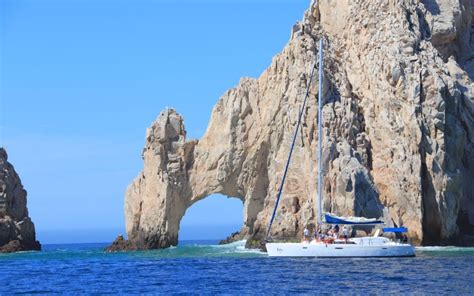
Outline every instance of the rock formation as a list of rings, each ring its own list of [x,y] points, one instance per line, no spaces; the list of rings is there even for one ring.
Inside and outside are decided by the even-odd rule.
[[[36,239],[34,224],[28,216],[27,203],[27,193],[24,189],[19,177],[12,166],[8,161],[7,153],[4,148],[0,148],[0,252],[10,252],[32,250],[41,250],[41,245]]]
[[[138,248],[162,248],[177,244],[180,221],[188,207],[211,194],[218,193],[240,199],[244,205],[244,223],[239,235],[253,241],[263,239],[274,204],[312,64],[318,54],[316,44],[321,37],[325,40],[324,126],[322,135],[317,135],[317,80],[311,85],[310,96],[272,233],[274,237],[300,237],[303,227],[315,220],[316,174],[316,146],[318,137],[323,136],[324,194],[324,208],[340,215],[380,216],[381,207],[388,224],[408,226],[411,240],[420,244],[472,243],[474,225],[474,0],[400,0],[378,1],[352,0],[321,0],[312,2],[303,19],[293,27],[290,41],[258,79],[245,78],[221,97],[213,109],[208,128],[202,139],[187,141],[183,118],[172,109],[165,110],[147,131],[146,142],[143,152],[144,168],[128,188],[125,199],[126,230],[129,238]]]

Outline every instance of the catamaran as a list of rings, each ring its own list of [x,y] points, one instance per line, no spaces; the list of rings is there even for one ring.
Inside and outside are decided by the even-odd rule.
[[[267,242],[266,247],[268,255],[272,257],[410,257],[415,256],[415,250],[413,246],[406,242],[395,241],[386,237],[380,236],[382,230],[378,229],[373,236],[355,237],[340,239],[322,239],[316,238],[311,241],[307,240],[300,243],[286,242]],[[322,134],[322,120],[323,92],[322,86],[323,74],[323,41],[321,38],[319,46],[319,73],[318,106],[318,151],[317,155],[318,159],[317,206],[317,224],[321,227],[323,223],[329,225],[370,225],[374,226],[384,224],[384,221],[375,218],[353,217],[342,217],[329,213],[324,213],[324,222],[322,215]],[[272,216],[267,231],[267,238],[269,238],[271,233],[271,227],[275,217],[289,165],[296,138],[312,80],[316,64],[315,60],[307,87],[303,105],[300,111],[296,129],[280,186]],[[406,227],[387,227],[382,229],[383,232],[402,233],[407,232]]]

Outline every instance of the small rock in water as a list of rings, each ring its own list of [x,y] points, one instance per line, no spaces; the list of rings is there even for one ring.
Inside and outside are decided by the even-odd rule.
[[[134,243],[130,241],[125,239],[122,235],[119,235],[110,246],[109,246],[104,250],[107,252],[117,252],[124,251],[139,250],[140,248]]]
[[[239,231],[233,233],[225,239],[220,241],[219,240],[219,245],[222,245],[232,243],[237,241],[242,240],[242,236]]]

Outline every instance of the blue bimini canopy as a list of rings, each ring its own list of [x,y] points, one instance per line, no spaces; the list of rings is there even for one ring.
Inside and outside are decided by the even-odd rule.
[[[383,224],[384,222],[380,220],[378,220],[374,218],[352,217],[339,217],[333,214],[325,214],[325,219],[326,223],[330,224],[355,225],[366,225]]]
[[[384,233],[385,232],[401,233],[405,233],[409,230],[405,227],[400,227],[396,228],[383,228]]]

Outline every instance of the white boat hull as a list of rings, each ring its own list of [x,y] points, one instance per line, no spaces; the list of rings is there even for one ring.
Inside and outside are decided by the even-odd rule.
[[[266,243],[267,252],[270,257],[317,257],[321,258],[340,257],[411,257],[415,256],[415,248],[409,244],[395,243],[388,240],[379,240],[368,237],[355,240],[354,241],[358,243],[346,244],[342,243],[328,244],[318,242],[286,243]]]

